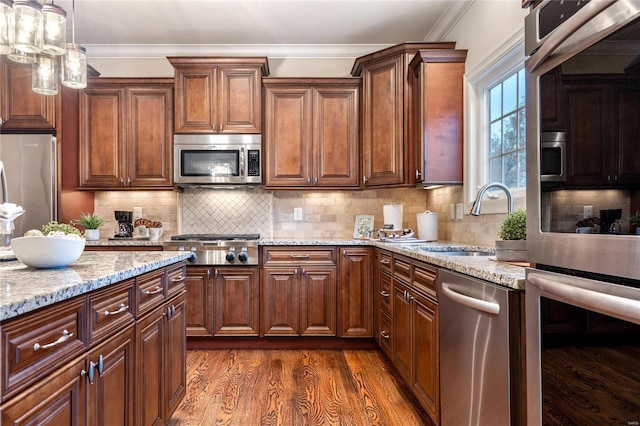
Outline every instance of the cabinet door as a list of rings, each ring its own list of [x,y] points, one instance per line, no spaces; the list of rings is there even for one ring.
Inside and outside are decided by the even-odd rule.
[[[372,293],[371,260],[372,256],[370,248],[341,248],[339,260],[338,321],[339,337],[371,337],[373,333]]]
[[[86,380],[82,375],[85,370],[85,360],[83,356],[55,371],[52,376],[32,387],[3,405],[0,414],[0,424],[19,426],[37,425],[52,426],[80,426],[86,424]]]
[[[265,187],[302,187],[312,185],[312,91],[311,87],[265,87],[265,132],[264,136],[265,158],[264,169]]]
[[[611,179],[611,143],[614,139],[614,132],[611,121],[611,93],[601,85],[567,86],[568,121],[567,148],[567,186],[600,186],[607,185]]]
[[[127,95],[128,108],[127,119],[127,168],[126,179],[128,187],[172,187],[172,171],[173,121],[172,117],[173,103],[173,91],[171,87],[128,88]]]
[[[165,421],[170,417],[182,400],[186,392],[186,298],[184,293],[167,302],[165,310],[165,334],[163,367],[165,375],[163,387],[164,393],[164,417]]]
[[[186,291],[187,304],[186,319],[186,330],[187,336],[214,336],[213,315],[213,275],[212,268],[207,267],[187,266]]]
[[[261,333],[263,336],[282,335],[299,335],[300,331],[299,279],[300,272],[298,267],[285,267],[281,268],[264,268],[262,280],[262,329]]]
[[[259,311],[259,267],[247,267],[237,268],[229,267],[227,268],[216,268],[214,284],[215,303],[214,308],[214,335],[219,336],[258,336],[260,331],[259,326],[260,322]]]
[[[175,92],[176,96],[175,109],[175,133],[214,133],[215,119],[217,114],[215,98],[217,67],[194,67],[192,68],[176,68],[175,75]]]
[[[160,425],[165,424],[164,411],[164,403],[163,384],[165,368],[163,363],[166,337],[164,324],[166,313],[164,304],[136,323],[136,384],[135,388],[136,408],[136,424],[141,426]]]
[[[88,368],[94,370],[93,382],[87,377],[88,400],[87,405],[87,425],[134,425],[134,419],[134,327],[130,326],[124,331],[110,339],[90,352],[87,357]]]
[[[414,393],[435,423],[439,424],[439,349],[438,326],[438,306],[428,299],[416,293],[412,293],[411,309],[412,313],[412,373],[411,386]]]
[[[563,110],[564,106],[562,96],[563,93],[561,67],[557,67],[542,75],[539,80],[540,92],[540,117],[541,131],[565,131]]]
[[[301,267],[301,276],[299,300],[300,312],[300,334],[305,335],[315,335],[336,336],[336,272],[335,267]]]
[[[125,126],[122,112],[125,107],[125,91],[121,88],[87,88],[80,92],[80,134],[79,138],[80,172],[80,187],[93,188],[122,188],[125,184],[126,167]]]
[[[14,64],[6,58],[0,61],[0,127],[4,130],[18,129],[23,130],[38,130],[43,129],[52,130],[56,128],[56,103],[58,96],[48,96],[37,94],[31,90],[32,82],[31,66]]]
[[[367,66],[362,72],[363,82],[363,120],[362,124],[363,132],[363,162],[364,186],[397,185],[404,183],[404,116],[403,103],[405,70],[402,56],[395,56]]]
[[[393,286],[393,332],[394,340],[392,361],[394,365],[405,380],[409,383],[411,382],[411,354],[412,332],[411,328],[412,322],[412,315],[409,291],[407,287],[394,279]]]
[[[313,184],[318,186],[333,187],[359,187],[359,87],[325,87],[319,85],[315,87],[313,110],[313,153],[314,169]]]
[[[261,66],[237,66],[220,66],[218,70],[218,115],[217,119],[218,133],[261,134]]]
[[[616,167],[615,180],[615,185],[636,185],[640,180],[640,149],[638,149],[638,137],[640,130],[640,88],[634,87],[632,88],[624,88],[616,91],[617,116],[618,138],[613,155],[614,165]]]

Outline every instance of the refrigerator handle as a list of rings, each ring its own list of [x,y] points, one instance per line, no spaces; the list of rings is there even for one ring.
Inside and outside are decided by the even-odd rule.
[[[0,161],[0,178],[2,194],[2,202],[5,203],[9,201],[8,194],[6,175],[2,161]]]

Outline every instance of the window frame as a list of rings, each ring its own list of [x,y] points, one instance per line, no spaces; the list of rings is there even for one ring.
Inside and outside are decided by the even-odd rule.
[[[489,89],[510,76],[525,66],[524,47],[524,38],[522,32],[513,37],[473,70],[465,75],[465,113],[468,118],[465,133],[464,155],[465,165],[463,191],[464,211],[468,214],[478,191],[481,186],[487,183],[489,178],[488,165],[489,133],[489,121],[488,104]],[[484,195],[481,214],[507,213],[506,194],[501,190]],[[526,206],[526,188],[517,188],[512,191],[515,209]]]

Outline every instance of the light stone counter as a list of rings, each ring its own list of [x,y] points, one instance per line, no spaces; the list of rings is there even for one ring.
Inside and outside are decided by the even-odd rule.
[[[190,252],[160,251],[123,251],[95,252],[85,251],[78,260],[68,267],[59,269],[40,269],[30,268],[18,261],[0,262],[0,321],[8,319],[109,285],[192,257]]]
[[[130,239],[101,239],[97,241],[86,241],[85,246],[99,246],[114,247],[125,246],[123,247],[132,246],[162,246],[164,240],[162,239],[156,241],[152,241],[148,239],[141,239],[134,238]]]

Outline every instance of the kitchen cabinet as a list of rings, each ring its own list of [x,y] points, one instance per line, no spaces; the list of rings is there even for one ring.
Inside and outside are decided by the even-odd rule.
[[[338,78],[312,79],[290,78],[270,78],[264,80],[265,126],[265,162],[264,167],[265,187],[274,189],[293,188],[321,189],[334,188],[359,188],[359,104],[360,78]]]
[[[581,188],[628,187],[634,186],[640,178],[640,152],[636,146],[637,137],[640,132],[640,124],[637,119],[640,112],[640,87],[625,77],[607,76],[598,75],[591,78],[564,76],[563,83],[566,91],[567,107],[567,186]]]
[[[322,248],[264,247],[263,252],[263,267],[261,284],[262,310],[261,336],[336,336],[336,271],[335,248]]]
[[[120,79],[92,78],[80,96],[80,133],[79,138],[80,188],[88,190],[113,190],[172,189],[172,163],[173,123],[172,119],[173,97],[173,79]]]
[[[426,185],[453,184],[463,184],[463,81],[467,51],[451,49],[418,50],[410,63],[409,89],[412,103],[410,110],[411,128],[410,135],[415,154],[415,183]]]
[[[32,82],[31,65],[17,64],[3,57],[0,61],[0,126],[2,130],[56,130],[56,111],[58,96],[48,96],[37,94],[31,90]]]
[[[561,67],[559,66],[540,76],[539,82],[540,90],[540,121],[541,131],[565,131],[564,116],[564,106],[563,95],[564,93],[562,80]]]
[[[372,262],[372,250],[367,247],[340,247],[338,261],[338,337],[373,337]]]
[[[213,336],[214,332],[213,325],[213,297],[214,293],[213,284],[213,267],[205,266],[196,266],[188,265],[186,271],[186,298],[187,302],[186,321],[186,333],[187,337],[202,336]]]
[[[216,267],[214,273],[214,304],[213,315],[215,336],[258,336],[260,331],[259,298],[259,267]]]
[[[435,424],[439,424],[440,409],[439,380],[439,345],[438,326],[439,318],[436,286],[437,270],[435,266],[399,255],[376,249],[377,268],[376,277],[376,305],[380,332],[376,338],[381,347],[390,357],[393,364]]]
[[[410,120],[411,98],[409,87],[409,62],[419,49],[455,49],[455,43],[407,43],[396,45],[356,59],[351,74],[362,77],[362,151],[363,183],[364,187],[391,187],[412,185],[414,181],[414,148],[410,142]]]
[[[8,424],[103,425],[138,425],[154,407],[160,407],[162,414],[154,418],[164,424],[185,394],[186,364],[184,298],[184,261],[91,292],[2,322],[2,389],[0,395],[0,422]]]
[[[260,134],[262,117],[261,106],[261,87],[262,77],[269,74],[267,57],[245,58],[179,57],[167,57],[175,70],[175,91],[176,95],[175,116],[175,133],[240,134]]]

